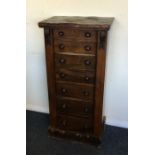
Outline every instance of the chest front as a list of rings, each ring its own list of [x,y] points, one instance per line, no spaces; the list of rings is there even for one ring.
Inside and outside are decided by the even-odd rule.
[[[87,142],[99,142],[102,134],[104,125],[105,117],[103,113],[103,98],[104,82],[105,72],[106,52],[106,48],[107,32],[110,26],[110,24],[93,25],[95,20],[98,21],[97,19],[93,19],[89,20],[89,24],[84,22],[84,23],[79,24],[81,18],[84,21],[89,19],[82,17],[76,18],[77,24],[74,17],[54,17],[50,19],[39,23],[39,27],[44,27],[45,42],[46,52],[46,64],[47,70],[48,90],[49,100],[50,122],[49,131],[51,135],[79,140]],[[66,18],[71,20],[65,21]],[[90,21],[92,21],[92,25]]]

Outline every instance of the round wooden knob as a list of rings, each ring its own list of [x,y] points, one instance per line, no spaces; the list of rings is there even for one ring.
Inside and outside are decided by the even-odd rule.
[[[64,103],[62,106],[62,109],[66,109],[67,107],[66,103],[65,105]]]
[[[87,133],[86,138],[88,138],[89,140],[90,137],[89,133],[88,135]]]
[[[84,124],[84,129],[88,129],[88,125],[86,124]]]
[[[91,37],[91,33],[90,32],[86,32],[85,35],[85,37],[90,38]]]
[[[76,133],[75,135],[80,138],[83,136],[79,133]]]
[[[91,50],[91,46],[87,45],[84,47],[86,51],[90,51]]]
[[[67,123],[66,120],[63,120],[62,123],[63,126],[66,126]]]
[[[60,44],[59,47],[59,49],[64,49],[65,47],[65,45],[64,44]]]
[[[58,61],[62,64],[66,63],[65,62],[65,59],[62,58]]]
[[[58,33],[59,36],[64,36],[64,32],[61,31],[59,32]]]
[[[85,91],[83,91],[83,95],[85,96],[89,96],[89,92]]]
[[[90,65],[92,63],[88,60],[86,60],[84,61],[85,65]]]
[[[59,75],[61,78],[65,78],[65,74],[64,73],[60,73]]]
[[[86,113],[89,111],[88,107],[85,107],[84,110],[85,114]]]
[[[65,88],[62,88],[61,91],[64,95],[67,91]]]
[[[89,81],[89,77],[87,76],[84,77],[85,81]]]

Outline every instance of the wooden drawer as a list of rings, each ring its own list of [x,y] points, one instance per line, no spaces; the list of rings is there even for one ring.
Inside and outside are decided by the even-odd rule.
[[[87,41],[96,42],[97,38],[97,34],[96,31],[83,29],[84,30],[80,29],[54,29],[54,40],[59,41],[57,40],[70,41],[78,42],[81,41]]]
[[[83,132],[92,132],[92,118],[88,119],[75,117],[63,115],[57,115],[57,126],[59,129],[73,131],[77,131],[82,133]]]
[[[66,115],[70,115],[81,116],[88,117],[93,115],[93,102],[91,101],[87,101],[75,99],[69,99],[64,97],[62,98],[57,98],[57,111],[58,113],[62,113]]]
[[[96,52],[96,43],[90,42],[77,42],[79,43],[73,42],[69,42],[59,41],[55,41],[54,44],[54,48],[55,52],[61,52],[65,53],[64,52],[75,53],[79,53],[90,54],[94,54],[95,56]]]
[[[81,55],[77,55],[61,54],[55,54],[55,64],[56,68],[60,68],[75,69],[80,69],[91,70],[95,70],[96,64],[96,57],[94,56]]]
[[[95,82],[95,73],[94,71],[82,70],[71,70],[63,68],[56,68],[56,80],[59,81],[68,81],[72,82],[85,83],[90,83],[94,84]]]
[[[86,84],[80,84],[68,82],[56,82],[56,91],[57,95],[61,97],[61,96],[68,97],[77,98],[81,99],[90,100],[94,99],[94,85]]]

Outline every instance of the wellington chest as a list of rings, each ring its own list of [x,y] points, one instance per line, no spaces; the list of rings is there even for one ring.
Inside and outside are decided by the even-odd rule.
[[[39,21],[39,26],[44,28],[46,60],[47,76],[48,85],[49,105],[50,118],[49,127],[49,133],[54,136],[73,139],[97,144],[100,143],[101,138],[104,128],[105,117],[103,113],[103,101],[104,81],[105,73],[106,55],[107,33],[112,23],[113,18],[96,17],[74,17],[56,16],[40,22]]]

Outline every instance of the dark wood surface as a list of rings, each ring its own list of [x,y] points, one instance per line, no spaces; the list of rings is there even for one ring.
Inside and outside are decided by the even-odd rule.
[[[55,64],[57,68],[61,68],[74,69],[78,69],[76,70],[80,69],[91,70],[95,70],[96,64],[96,58],[94,56],[90,55],[80,55],[66,54],[56,53],[55,56]]]
[[[86,133],[75,131],[69,131],[57,128],[53,129],[51,126],[48,128],[49,136],[62,138],[67,139],[74,140],[90,144],[95,145],[98,147],[102,143],[101,140],[92,133]]]
[[[55,41],[54,44],[55,48],[55,52],[70,53],[76,53],[91,54],[96,55],[96,43],[90,42],[80,42],[80,43],[76,41],[77,42],[72,42],[74,43],[67,41],[69,42],[61,41]]]
[[[90,83],[94,84],[95,82],[95,71],[83,70],[79,70],[81,69],[77,70],[72,69],[60,68],[56,68],[56,80],[59,81],[67,81],[81,83]]]
[[[50,119],[50,123],[52,128],[55,128],[56,126],[56,109],[55,111],[56,107],[56,88],[55,84],[56,86],[55,77],[55,66],[54,61],[50,61],[53,60],[54,60],[54,49],[53,42],[52,37],[53,39],[53,33],[52,29],[46,28],[44,29],[45,43],[46,47],[45,45],[46,51],[45,49],[46,55],[46,67],[47,73],[48,89],[49,105]]]
[[[67,27],[77,28],[75,29],[80,28],[87,28],[92,29],[90,28],[99,29],[103,29],[108,30],[114,19],[112,16],[112,18],[110,17],[87,17],[71,16],[54,16],[39,23],[39,26],[42,27],[50,26],[55,27],[59,27],[57,26],[61,27],[61,26],[69,28]]]
[[[73,42],[73,43],[78,41],[79,42],[83,41],[88,42],[86,41],[91,42],[96,42],[97,40],[97,34],[95,30],[85,29],[77,29],[71,28],[69,29],[57,28],[58,27],[54,28],[54,39],[56,42],[59,41],[67,41],[71,42],[69,41]]]
[[[61,82],[63,81],[59,82],[61,81],[58,82],[57,80],[56,85],[56,90],[57,96],[58,96],[62,97],[60,96],[70,97],[83,99],[88,100],[90,100],[94,98],[94,85],[90,84],[84,84],[69,82],[63,82],[65,81]]]
[[[58,115],[57,118],[57,127],[64,130],[71,131],[77,131],[83,133],[91,133],[93,129],[92,127],[93,127],[92,119],[89,119],[76,117],[64,115]]]
[[[94,105],[93,101],[77,100],[77,99],[61,97],[62,98],[58,97],[57,100],[57,109],[58,113],[68,115],[82,117],[89,117],[91,116],[92,118],[93,114],[93,103]]]
[[[102,129],[103,119],[103,111],[102,113],[103,105],[103,96],[104,84],[105,72],[106,54],[106,47],[107,35],[104,31],[100,31],[99,33],[98,31],[98,37],[97,58],[96,76],[95,95],[95,106],[94,111],[95,109],[94,116],[94,132],[95,136],[100,137]]]
[[[46,54],[47,75],[48,85],[49,102],[50,120],[50,133],[57,135],[62,135],[62,137],[68,136],[69,137],[73,137],[80,140],[89,141],[93,140],[95,141],[99,141],[102,133],[103,126],[105,119],[103,112],[103,103],[104,81],[105,75],[106,53],[107,36],[107,32],[112,24],[113,18],[89,17],[53,17],[39,23],[39,27],[44,27],[45,38]]]

